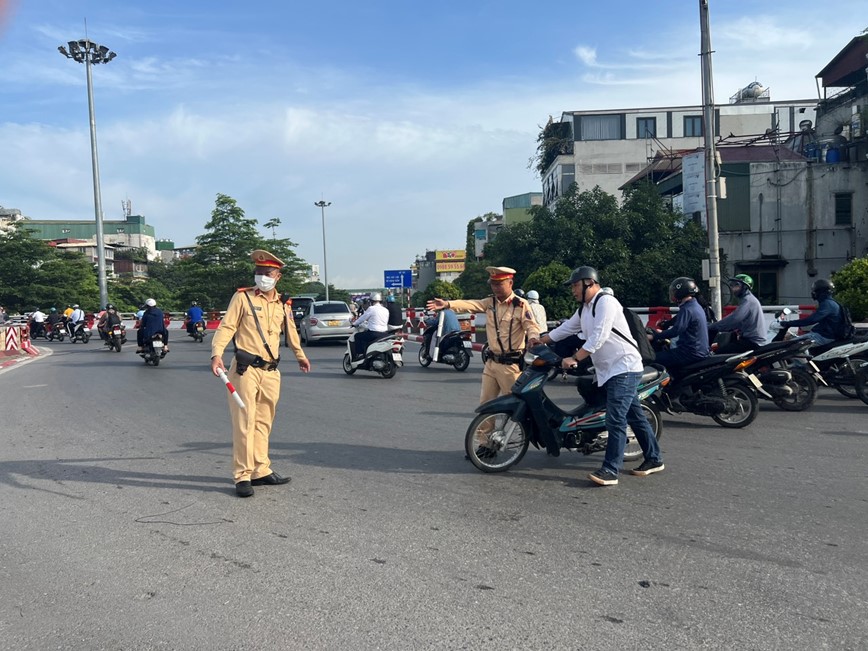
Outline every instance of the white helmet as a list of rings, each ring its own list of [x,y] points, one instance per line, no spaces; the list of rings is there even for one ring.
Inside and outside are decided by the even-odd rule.
[[[529,290],[526,295],[526,299],[536,301],[540,300],[539,299],[539,295],[537,291],[535,290]]]
[[[370,296],[371,303],[372,302],[382,302],[382,296],[380,292],[373,292]]]
[[[610,287],[603,287],[599,290],[601,294],[606,294],[614,296],[614,292],[612,288]]]
[[[155,299],[151,298],[149,298],[145,301],[145,305],[151,307],[155,307],[156,303]]]

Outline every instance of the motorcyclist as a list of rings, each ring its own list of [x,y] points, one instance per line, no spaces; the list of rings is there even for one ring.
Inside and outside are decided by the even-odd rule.
[[[386,299],[386,306],[389,315],[388,320],[388,326],[390,330],[398,330],[402,329],[404,324],[402,312],[400,305],[395,302],[395,295],[389,294]]]
[[[728,316],[716,322],[709,327],[709,339],[713,340],[717,332],[730,332],[737,331],[740,336],[716,350],[717,354],[733,354],[755,349],[763,345],[766,337],[765,333],[766,327],[761,304],[757,298],[752,292],[753,280],[748,274],[739,274],[727,280],[733,294],[739,301],[737,308]]]
[[[367,330],[356,333],[353,344],[354,352],[354,359],[363,358],[369,344],[387,332],[388,328],[389,312],[382,304],[382,295],[378,292],[373,292],[370,297],[371,304],[359,318],[351,324],[356,327],[367,323]]]
[[[548,330],[546,309],[541,304],[539,300],[539,293],[535,290],[531,290],[526,293],[526,298],[529,304],[535,320],[539,328],[540,332],[545,332]]]
[[[196,326],[198,323],[203,321],[203,310],[199,306],[197,301],[192,301],[191,305],[186,314],[186,327],[187,333],[191,335],[196,332]]]
[[[693,279],[686,277],[677,277],[671,283],[669,288],[670,302],[678,304],[679,310],[671,326],[664,330],[659,330],[647,336],[652,343],[667,339],[677,339],[669,349],[658,351],[656,355],[656,362],[663,365],[670,373],[709,356],[708,323],[704,310],[695,297],[699,292],[698,287]]]
[[[107,341],[109,340],[109,335],[114,325],[121,325],[122,321],[114,305],[109,302],[101,315],[97,324],[97,328],[101,338]]]
[[[137,343],[138,347],[135,353],[141,353],[146,341],[150,341],[153,336],[157,334],[161,334],[164,345],[163,351],[169,353],[168,338],[168,331],[165,325],[163,312],[156,305],[156,301],[152,298],[148,298],[145,302],[145,309],[141,318],[137,334]]]
[[[423,341],[422,345],[428,358],[433,358],[433,350],[431,344],[436,331],[439,320],[439,313],[435,313],[425,318],[424,322],[426,329],[423,335]],[[460,331],[460,325],[456,313],[452,310],[447,308],[441,311],[444,320],[441,335],[441,341],[448,333]]]
[[[786,327],[801,327],[813,325],[812,330],[805,335],[818,345],[828,344],[836,340],[843,325],[843,317],[841,305],[832,298],[835,288],[833,283],[826,279],[816,279],[812,285],[811,296],[818,304],[814,313],[803,319],[786,321]]]
[[[36,306],[30,316],[30,335],[32,339],[43,335],[45,331],[45,325],[46,315]]]
[[[62,322],[62,314],[58,312],[57,308],[53,307],[50,310],[46,320],[46,322],[50,331],[54,330],[56,324]]]
[[[70,337],[74,337],[75,331],[79,324],[85,320],[85,314],[80,308],[78,304],[72,304],[72,312],[69,314],[67,322],[67,327]]]

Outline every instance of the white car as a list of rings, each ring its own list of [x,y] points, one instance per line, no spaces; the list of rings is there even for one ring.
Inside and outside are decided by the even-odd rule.
[[[299,327],[301,342],[305,344],[329,340],[345,341],[353,332],[352,323],[352,314],[348,304],[340,301],[316,301],[307,305]]]

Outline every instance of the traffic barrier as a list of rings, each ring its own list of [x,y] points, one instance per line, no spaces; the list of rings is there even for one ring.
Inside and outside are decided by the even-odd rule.
[[[15,357],[26,355],[35,356],[39,354],[39,349],[32,345],[29,335],[29,329],[27,325],[7,325],[2,326],[2,336],[3,348],[0,352],[4,358]]]

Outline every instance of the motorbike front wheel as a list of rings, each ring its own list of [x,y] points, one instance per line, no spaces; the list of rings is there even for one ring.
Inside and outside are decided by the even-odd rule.
[[[426,347],[424,341],[419,350],[418,359],[420,365],[424,368],[428,367],[432,363],[432,359],[426,355]]]
[[[774,401],[778,407],[786,411],[802,411],[810,407],[815,401],[818,389],[817,382],[811,374],[800,368],[792,368],[790,371],[792,375],[792,379],[788,384],[794,391],[793,395],[777,398]]]
[[[659,441],[663,431],[662,419],[658,408],[654,405],[644,400],[641,404],[642,408],[656,439]],[[643,454],[641,446],[636,438],[632,429],[628,424],[626,433],[627,435],[627,440],[624,452],[624,461],[633,461],[642,458]]]
[[[117,341],[114,341],[113,347],[116,352],[120,353],[122,349],[122,344],[120,340],[115,340]]]
[[[455,354],[455,361],[453,365],[456,371],[461,372],[465,371],[468,367],[470,363],[470,355],[465,349],[461,348]]]
[[[513,421],[508,413],[479,414],[470,424],[465,437],[465,449],[467,456],[476,468],[486,473],[503,472],[518,463],[528,450],[529,442],[528,434],[524,423]]]
[[[89,341],[91,335],[89,334],[85,334],[83,335],[82,336],[82,343],[87,344]]]
[[[355,373],[356,369],[352,367],[351,363],[351,359],[349,353],[346,353],[343,358],[342,367],[346,374],[351,375]]]
[[[723,427],[730,428],[742,428],[747,426],[756,418],[758,411],[758,402],[757,397],[753,390],[743,382],[739,380],[727,380],[725,384],[726,389],[725,396],[733,403],[731,408],[723,413],[712,416],[713,420]]]

